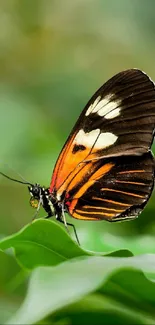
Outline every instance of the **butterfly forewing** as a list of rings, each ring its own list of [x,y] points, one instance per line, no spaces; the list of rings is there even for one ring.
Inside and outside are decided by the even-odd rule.
[[[103,85],[92,97],[81,114],[77,122],[65,144],[61,152],[55,167],[50,186],[50,193],[56,196],[57,200],[63,202],[68,211],[74,218],[85,219],[97,219],[118,220],[130,217],[140,211],[147,201],[152,191],[154,174],[154,159],[149,151],[153,140],[155,121],[155,92],[153,83],[146,74],[139,70],[135,69],[131,69],[117,74]]]

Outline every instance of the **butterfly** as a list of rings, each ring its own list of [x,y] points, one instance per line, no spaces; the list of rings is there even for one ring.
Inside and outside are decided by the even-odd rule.
[[[143,71],[136,69],[131,69],[121,72],[115,75],[99,88],[86,105],[69,136],[62,149],[55,165],[50,185],[47,189],[37,184],[29,184],[28,188],[31,196],[30,202],[38,211],[41,205],[47,213],[47,218],[55,216],[57,220],[64,223],[66,227],[72,225],[77,236],[74,225],[66,223],[65,212],[75,219],[84,220],[106,220],[112,222],[135,219],[143,209],[149,199],[153,189],[154,181],[155,160],[151,151],[151,146],[154,138],[155,120],[155,87],[153,82]]]

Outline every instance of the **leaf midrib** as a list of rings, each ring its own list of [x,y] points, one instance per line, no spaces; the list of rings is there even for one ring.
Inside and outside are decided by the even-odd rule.
[[[46,246],[35,241],[25,240],[13,239],[13,243],[16,243],[14,244],[19,243],[17,244],[23,243],[27,243],[35,245],[39,247],[45,248],[44,249],[49,251],[58,256],[66,260],[70,258],[65,256],[64,256],[56,251],[55,251],[52,249]],[[11,243],[10,247],[6,247],[3,249],[1,250],[3,250],[7,249],[11,247],[16,248]]]

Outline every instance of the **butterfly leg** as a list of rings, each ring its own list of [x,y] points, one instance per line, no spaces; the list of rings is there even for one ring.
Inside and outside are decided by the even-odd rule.
[[[76,238],[76,240],[79,246],[80,246],[80,244],[77,234],[76,229],[74,225],[70,223],[68,223],[66,224],[73,227],[73,230]]]
[[[62,210],[62,218],[60,217],[57,218],[57,220],[64,224],[66,229],[68,233],[69,234],[70,234],[69,231],[68,226],[72,226],[75,236],[77,242],[80,247],[80,243],[77,235],[76,229],[74,225],[70,223],[67,223],[66,220],[65,214],[63,208]]]

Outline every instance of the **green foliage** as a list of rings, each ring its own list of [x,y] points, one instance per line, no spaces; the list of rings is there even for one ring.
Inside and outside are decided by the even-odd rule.
[[[46,265],[53,266],[72,258],[87,255],[91,255],[75,244],[72,240],[67,234],[59,225],[52,221],[48,220],[37,220],[32,223],[26,227],[16,234],[9,237],[1,241],[0,245],[0,249],[4,250],[13,247],[15,250],[16,257],[20,265],[26,269],[30,270],[37,266]]]
[[[19,232],[0,241],[0,250],[1,248],[0,261],[3,266],[0,275],[4,283],[4,269],[10,268],[9,264],[13,257],[8,249],[13,248],[15,253],[15,258],[21,267],[15,265],[12,269],[12,277],[17,278],[17,274],[23,270],[23,275],[20,280],[23,282],[24,278],[29,278],[28,283],[28,289],[23,302],[16,312],[15,311],[19,305],[12,307],[12,316],[10,317],[11,312],[2,319],[8,319],[7,324],[37,324],[35,323],[70,324],[87,323],[94,324],[95,319],[100,324],[121,324],[125,323],[129,324],[133,323],[140,324],[154,324],[155,320],[154,303],[155,305],[155,254],[147,254],[134,256],[127,250],[114,251],[107,255],[87,251],[78,246],[68,235],[65,231],[59,224],[49,220],[37,220],[25,227]],[[6,256],[2,251],[6,251]],[[17,286],[21,283],[17,281]],[[141,245],[138,250],[141,251]]]

